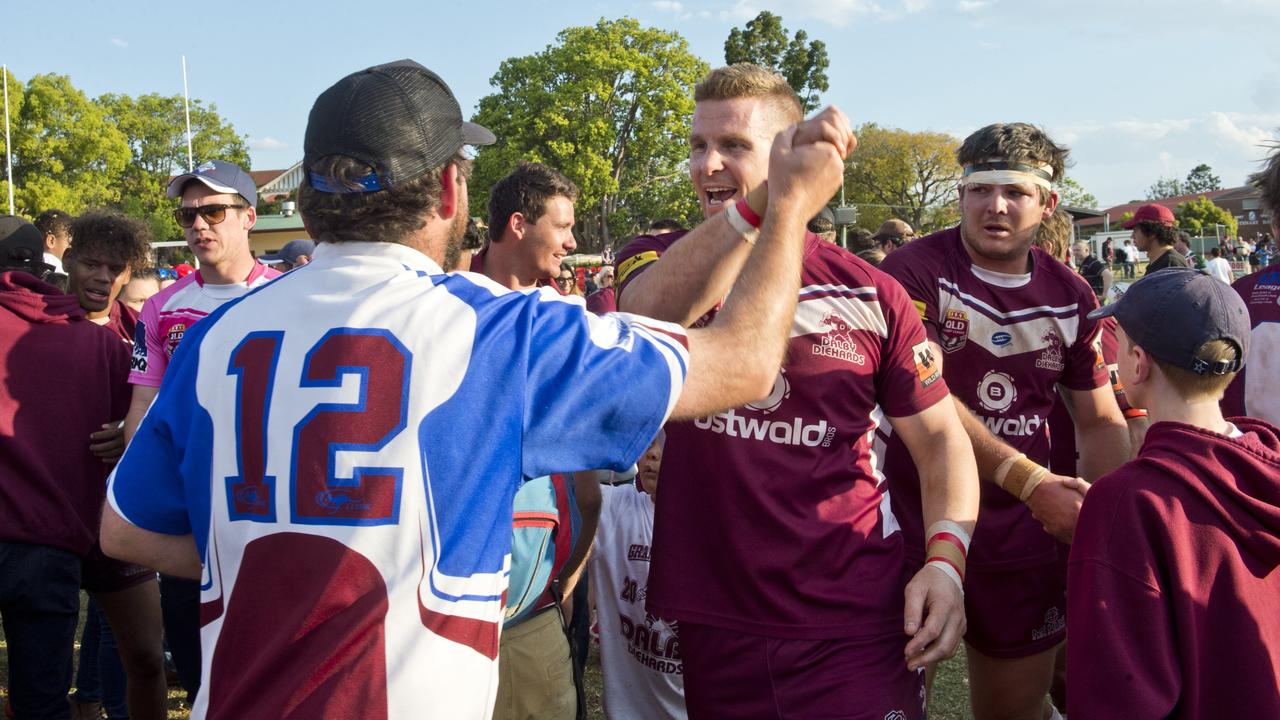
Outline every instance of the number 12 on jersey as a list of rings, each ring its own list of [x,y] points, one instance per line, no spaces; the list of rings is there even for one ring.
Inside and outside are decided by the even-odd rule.
[[[330,330],[307,352],[297,388],[340,388],[346,375],[358,377],[358,399],[352,403],[320,403],[314,407],[294,426],[289,473],[290,520],[294,523],[324,525],[377,525],[398,523],[403,467],[354,467],[350,477],[337,477],[336,458],[338,452],[377,452],[406,428],[411,354],[387,329],[338,328]],[[267,429],[273,400],[278,400],[277,391],[291,399],[297,396],[290,388],[277,388],[277,368],[285,333],[274,330],[249,333],[232,352],[227,373],[237,378],[235,423],[238,474],[225,480],[230,519],[276,523],[276,478],[266,474],[268,455]]]

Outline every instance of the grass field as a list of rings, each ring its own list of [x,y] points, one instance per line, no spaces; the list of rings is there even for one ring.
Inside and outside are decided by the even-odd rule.
[[[968,682],[962,653],[943,664],[938,672],[931,701],[930,720],[973,720],[968,708]],[[587,716],[593,720],[604,718],[601,702],[602,685],[598,652],[593,647],[586,674],[586,688]],[[170,688],[169,720],[185,720],[190,714],[183,700],[185,693],[178,689]],[[0,628],[0,701],[7,697],[8,667],[7,644]],[[77,643],[76,649],[77,659],[79,647]],[[80,624],[83,625],[83,610]]]

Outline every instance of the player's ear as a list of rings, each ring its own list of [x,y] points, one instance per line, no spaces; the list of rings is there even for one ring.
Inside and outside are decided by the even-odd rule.
[[[507,227],[511,233],[517,240],[522,239],[527,229],[528,221],[522,212],[516,211],[511,214],[508,220]]]
[[[460,178],[458,167],[453,163],[448,163],[441,174],[441,186],[440,201],[435,213],[442,219],[448,220],[453,218],[457,212],[465,195],[466,190],[464,182],[459,182]]]

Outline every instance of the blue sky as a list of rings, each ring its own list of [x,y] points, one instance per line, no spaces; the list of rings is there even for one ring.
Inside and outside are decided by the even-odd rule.
[[[407,56],[439,72],[454,90],[467,114],[490,89],[488,81],[504,58],[541,51],[562,28],[627,15],[649,25],[681,31],[694,52],[713,65],[722,63],[724,37],[764,8],[780,14],[789,29],[803,28],[830,48],[830,88],[822,100],[839,105],[856,123],[867,121],[913,130],[937,130],[963,136],[989,122],[1021,120],[1044,125],[1055,138],[1072,146],[1075,166],[1068,171],[1107,206],[1139,197],[1161,175],[1181,177],[1200,161],[1211,164],[1227,186],[1239,185],[1267,151],[1258,144],[1278,134],[1280,111],[1280,0],[1054,0],[797,0],[769,3],[740,0],[662,0],[489,2],[278,2],[243,4],[70,2],[7,4],[0,58],[20,80],[42,72],[64,73],[89,94],[182,92],[180,55],[186,54],[192,96],[211,101],[249,140],[255,169],[284,168],[299,159],[307,112],[318,93],[348,71]]]

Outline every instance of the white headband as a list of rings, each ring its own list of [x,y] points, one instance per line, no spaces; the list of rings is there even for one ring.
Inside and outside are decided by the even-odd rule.
[[[1016,162],[994,159],[977,162],[964,167],[960,186],[978,184],[1004,185],[1011,184],[1030,183],[1052,191],[1053,168],[1047,164]]]

